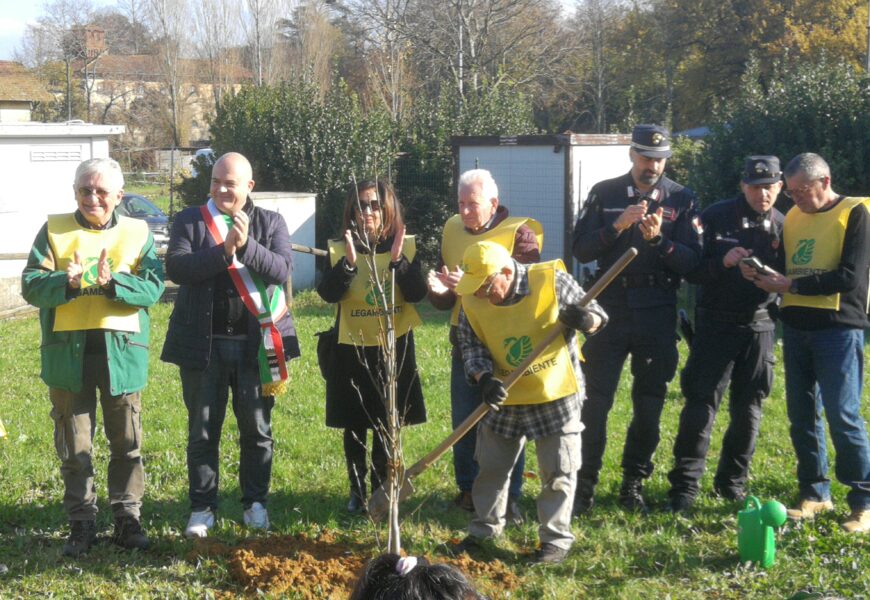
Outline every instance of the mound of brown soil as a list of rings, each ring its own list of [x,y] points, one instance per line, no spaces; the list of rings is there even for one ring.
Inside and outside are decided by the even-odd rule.
[[[316,537],[300,534],[292,536],[272,536],[247,540],[232,548],[213,539],[198,540],[188,559],[193,561],[200,557],[219,557],[226,559],[232,578],[252,594],[258,591],[274,594],[293,592],[307,599],[347,599],[360,572],[370,557],[371,548],[360,544],[336,541],[334,533],[325,532]],[[500,561],[480,562],[463,555],[457,558],[443,559],[430,559],[430,562],[444,562],[457,567],[473,581],[480,591],[497,599],[520,587],[521,580]]]

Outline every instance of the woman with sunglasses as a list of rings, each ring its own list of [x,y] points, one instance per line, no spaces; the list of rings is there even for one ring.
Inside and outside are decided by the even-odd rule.
[[[344,448],[350,486],[349,512],[356,513],[365,510],[367,459],[367,432],[372,428],[371,490],[378,489],[386,476],[387,458],[383,436],[386,424],[386,412],[382,392],[386,388],[380,347],[386,337],[385,314],[392,314],[396,340],[395,353],[398,378],[396,395],[399,413],[403,424],[425,423],[426,413],[416,363],[412,329],[422,322],[412,304],[427,296],[427,283],[416,255],[414,236],[406,236],[401,207],[390,185],[382,180],[362,182],[350,188],[345,205],[339,237],[329,242],[330,266],[316,290],[324,300],[337,305],[336,323],[338,342],[326,365],[320,365],[326,376],[326,425],[344,430]]]

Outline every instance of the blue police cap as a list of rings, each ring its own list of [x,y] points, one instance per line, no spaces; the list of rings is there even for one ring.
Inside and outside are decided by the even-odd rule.
[[[781,180],[782,173],[779,160],[776,156],[768,155],[754,155],[746,158],[742,175],[742,182],[746,184],[768,184],[777,182]]]
[[[672,154],[670,146],[670,136],[669,131],[665,128],[657,125],[647,124],[641,124],[635,126],[632,133],[631,147],[639,154],[649,158],[669,158]]]

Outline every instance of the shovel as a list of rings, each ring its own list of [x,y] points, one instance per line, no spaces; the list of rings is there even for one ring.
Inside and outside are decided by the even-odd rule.
[[[447,438],[420,460],[405,470],[403,482],[399,492],[399,502],[403,501],[413,493],[414,488],[411,480],[422,473],[444,454],[484,417],[491,407],[483,401]],[[639,252],[634,248],[629,248],[601,277],[586,293],[579,304],[585,306],[597,297],[601,292],[628,264]],[[504,380],[503,385],[507,391],[532,363],[565,329],[561,322],[557,322],[556,326]],[[370,497],[367,507],[368,512],[373,520],[380,521],[389,513],[389,498],[385,487],[381,486]]]

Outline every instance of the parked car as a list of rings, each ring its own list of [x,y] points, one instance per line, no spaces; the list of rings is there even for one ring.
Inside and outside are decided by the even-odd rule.
[[[164,248],[168,245],[169,235],[169,220],[167,215],[145,197],[137,194],[125,193],[121,202],[115,209],[119,214],[133,218],[142,219],[146,221],[153,235],[157,249]]]

